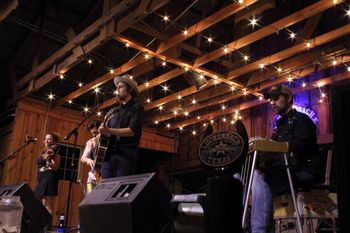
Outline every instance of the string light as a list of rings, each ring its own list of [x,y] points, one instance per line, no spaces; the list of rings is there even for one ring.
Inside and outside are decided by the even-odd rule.
[[[197,116],[197,120],[200,120],[201,117],[199,116]]]
[[[293,79],[291,75],[289,75],[289,78],[288,76],[287,80],[289,83],[293,81]]]
[[[53,100],[54,98],[54,96],[51,92],[48,96],[49,101],[50,100]]]
[[[101,112],[99,110],[97,113],[98,116],[101,116]]]
[[[117,91],[116,89],[114,92],[115,95],[118,95],[119,93],[118,89]]]
[[[260,66],[259,64],[260,69],[264,69],[265,65],[261,63]]]
[[[179,130],[182,131],[183,129],[182,125],[181,127],[180,125]]]
[[[223,50],[225,54],[227,54],[229,50],[228,49],[226,46]]]
[[[166,85],[162,85],[164,86],[161,86],[164,92],[166,93],[169,89],[170,88]]]
[[[205,123],[203,123],[203,127],[206,127],[208,125]]]
[[[259,100],[262,101],[263,99],[263,97],[261,96],[259,96]]]
[[[149,103],[151,102],[151,99],[149,98],[147,98],[146,102]]]
[[[68,100],[68,103],[71,104],[72,104],[72,100]]]
[[[176,117],[178,113],[178,111],[176,110],[174,110],[173,113]]]
[[[150,85],[148,81],[145,83],[146,88],[147,87],[151,86]]]
[[[296,37],[296,34],[292,32],[290,34],[290,38],[293,39]]]
[[[201,75],[199,76],[202,81],[204,79],[204,75],[203,74],[199,74]]]
[[[226,118],[225,117],[221,119],[223,120],[221,121],[226,122]]]
[[[212,120],[211,118],[210,123],[213,124],[214,122],[213,118]]]
[[[97,86],[94,90],[94,91],[96,94],[100,92],[100,90]]]
[[[223,111],[224,109],[225,111],[226,107],[224,104],[221,108],[222,108]]]
[[[147,61],[150,57],[150,55],[146,53],[144,56],[144,57]]]
[[[346,15],[350,17],[350,7],[349,10],[346,11]]]
[[[163,19],[165,22],[169,21],[169,16],[165,15],[163,18]]]
[[[309,42],[307,42],[306,45],[307,48],[310,48],[311,47],[311,43]]]
[[[194,129],[192,132],[192,135],[196,136],[194,135],[196,135],[196,131]]]
[[[189,70],[190,69],[186,66],[185,65],[184,69],[187,73]]]
[[[251,24],[254,28],[255,25],[257,25],[257,20],[254,16],[251,20],[250,18],[250,26]]]
[[[177,97],[178,100],[181,100],[182,98],[181,94],[180,96],[179,94]]]
[[[92,64],[93,63],[92,59],[88,59],[88,64]]]
[[[161,112],[164,108],[161,104],[158,108]]]
[[[62,74],[61,73],[59,77],[61,80],[64,79],[64,75]]]
[[[319,99],[319,103],[323,103],[323,99]]]
[[[235,91],[236,87],[235,89],[235,86],[231,86],[231,90],[232,92]]]
[[[207,38],[208,43],[210,43],[214,40],[210,37]]]
[[[240,4],[243,4],[244,1],[242,0],[238,0],[239,5]]]
[[[163,61],[162,64],[163,67],[165,67],[167,63],[165,62],[167,61]]]
[[[348,70],[350,73],[350,66],[348,66],[347,68],[347,72]]]
[[[196,99],[192,99],[192,103],[194,106],[197,102]]]
[[[325,98],[326,96],[326,94],[325,93],[321,93],[321,98]]]
[[[244,55],[243,58],[244,61],[249,61],[249,56],[248,55]]]
[[[248,95],[248,93],[247,89],[244,89],[243,94],[244,96]]]
[[[167,123],[166,127],[169,128],[170,128],[171,124],[170,126],[170,123]]]
[[[113,74],[114,72],[113,68],[112,70],[111,68],[110,73]]]
[[[183,32],[183,33],[186,37],[188,35],[188,31],[185,29]]]
[[[277,70],[280,74],[282,72],[282,68],[278,67]]]
[[[332,62],[333,66],[336,66],[337,65],[337,61],[334,59]]]
[[[159,122],[158,121],[158,120],[155,120],[154,122],[157,126]]]
[[[135,78],[131,75],[129,75],[129,79],[133,80]]]
[[[189,112],[187,111],[185,111],[184,114],[187,118],[189,116]]]
[[[127,41],[125,44],[125,48],[126,46],[128,48],[130,45]]]
[[[302,84],[303,89],[304,88],[306,87],[306,83],[304,81]]]
[[[82,87],[83,85],[80,81],[78,85],[80,87]]]
[[[89,108],[88,107],[84,107],[84,111],[87,112],[89,111]]]

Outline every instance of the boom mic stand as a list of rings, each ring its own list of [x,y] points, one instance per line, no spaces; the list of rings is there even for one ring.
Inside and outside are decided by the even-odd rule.
[[[77,126],[64,137],[64,140],[69,140],[69,139],[73,134],[74,136],[74,140],[72,157],[71,162],[71,178],[70,178],[68,191],[67,206],[65,216],[66,221],[65,222],[65,227],[69,226],[68,225],[69,218],[68,217],[70,208],[71,196],[71,190],[73,181],[75,176],[74,173],[74,162],[76,150],[78,134],[78,130],[81,125],[88,119],[92,116],[92,114],[96,112],[102,104],[102,102],[99,104],[89,113],[83,119]]]
[[[0,160],[0,166],[7,160],[13,157],[20,151],[26,147],[26,146],[30,144],[30,142],[36,142],[37,140],[38,139],[34,139],[26,138],[25,143],[22,145],[16,150],[10,154],[5,156],[5,157]],[[2,170],[1,168],[0,179],[1,177]]]

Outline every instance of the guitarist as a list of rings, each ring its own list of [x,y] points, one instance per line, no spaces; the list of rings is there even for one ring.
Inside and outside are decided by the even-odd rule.
[[[82,163],[86,163],[91,169],[88,176],[87,185],[87,192],[91,192],[92,188],[93,188],[95,183],[96,183],[96,178],[95,178],[93,173],[92,172],[94,168],[95,163],[94,165],[95,154],[97,143],[99,133],[98,129],[101,123],[98,121],[93,121],[88,124],[87,129],[91,134],[92,138],[86,142],[86,144],[81,160]]]
[[[114,83],[116,87],[117,97],[119,101],[120,105],[115,108],[111,117],[106,124],[102,124],[99,128],[99,132],[105,136],[109,137],[109,141],[105,159],[102,166],[101,173],[103,179],[107,178],[131,175],[135,173],[137,162],[138,154],[137,150],[141,136],[142,126],[142,121],[144,117],[144,107],[135,99],[139,93],[136,82],[128,75],[121,76],[114,77]]]

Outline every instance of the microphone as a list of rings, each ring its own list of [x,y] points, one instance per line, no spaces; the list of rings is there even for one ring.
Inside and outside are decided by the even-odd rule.
[[[37,142],[38,139],[30,136],[28,135],[26,135],[25,140],[25,142],[29,143],[32,142]]]

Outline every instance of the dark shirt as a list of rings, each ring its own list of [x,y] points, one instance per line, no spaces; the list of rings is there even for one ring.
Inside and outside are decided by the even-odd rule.
[[[134,100],[130,100],[125,104],[120,105],[114,109],[113,114],[110,120],[108,121],[107,126],[111,128],[130,128],[133,132],[135,136],[126,137],[114,136],[112,135],[109,139],[109,146],[107,152],[107,156],[112,153],[113,155],[118,149],[118,153],[129,154],[134,153],[137,149],[141,137],[142,127],[142,123],[144,116],[144,107],[138,102]]]
[[[276,122],[276,127],[273,131],[271,139],[277,141],[289,142],[289,151],[292,152],[292,157],[290,157],[289,161],[292,166],[293,175],[300,181],[313,180],[318,176],[319,167],[317,139],[317,128],[310,118],[306,115],[293,109]],[[269,158],[262,163],[261,170],[265,173],[267,178],[272,184],[272,189],[278,192],[281,191],[288,187],[287,179],[285,170],[284,159],[282,155],[271,154]]]

